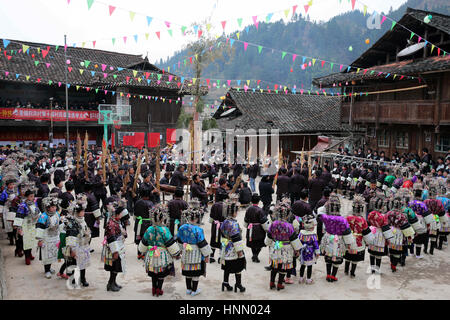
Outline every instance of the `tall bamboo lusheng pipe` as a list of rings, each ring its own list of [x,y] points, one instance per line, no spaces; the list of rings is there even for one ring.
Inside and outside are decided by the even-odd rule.
[[[160,165],[160,157],[161,151],[160,144],[158,144],[156,150],[156,189],[160,192],[160,179],[161,174]]]
[[[236,180],[234,185],[231,191],[230,190],[230,194],[231,194],[235,193],[241,181],[242,177],[242,174],[244,173],[241,173]]]
[[[275,188],[277,181],[279,172],[282,162],[282,148],[279,152],[278,161],[278,165],[279,167],[276,174],[273,182],[273,186],[271,187]]]
[[[130,180],[130,178],[129,171],[128,171],[123,181],[123,183],[122,190],[121,190],[123,194],[126,194],[128,184]]]
[[[88,164],[87,160],[88,152],[88,135],[87,130],[85,134],[84,145],[84,167],[85,179],[88,180]]]
[[[77,158],[76,171],[76,175],[80,174],[79,173],[81,157],[81,139],[79,134],[77,131]]]
[[[101,158],[103,173],[103,182],[107,181],[106,180],[106,148],[106,144],[104,139],[103,138],[102,147],[102,158]]]
[[[308,151],[308,177],[311,178],[311,172],[312,168],[311,159],[311,151]]]
[[[133,184],[132,193],[133,197],[136,197],[136,192],[137,184],[141,170],[141,166],[142,158],[143,154],[141,152],[138,158],[136,171],[135,175],[135,178]]]
[[[112,173],[113,169],[112,170],[111,157],[110,152],[108,148],[106,148],[107,154],[107,158],[109,169],[109,173]]]

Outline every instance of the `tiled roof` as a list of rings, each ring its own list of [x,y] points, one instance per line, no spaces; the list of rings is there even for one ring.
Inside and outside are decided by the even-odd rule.
[[[64,53],[64,46],[59,46],[58,51],[54,45],[11,40],[5,51],[3,40],[0,40],[1,55],[0,60],[0,79],[7,80],[16,80],[15,74],[37,78],[41,77],[54,82],[65,82],[65,66],[73,68],[68,74],[68,83],[73,85],[90,86],[94,87],[98,86],[115,87],[119,86],[148,88],[155,89],[177,91],[181,88],[177,84],[182,80],[178,76],[164,72],[139,55],[126,54],[93,49],[73,47],[67,46],[67,58],[71,64],[66,64]],[[190,94],[190,88],[185,80],[182,94]],[[17,51],[22,50],[23,45],[30,46],[28,54]],[[88,67],[82,65],[86,60],[91,62]],[[106,69],[102,71],[102,64],[106,65]],[[138,70],[136,76],[132,70]],[[9,71],[9,75],[5,76],[5,71]],[[44,57],[43,52],[49,51]],[[39,61],[37,67],[34,61]],[[151,82],[147,82],[147,75]],[[103,77],[106,72],[108,77]],[[119,72],[118,68],[124,68]],[[130,82],[126,82],[128,76]],[[11,50],[16,51],[13,55]],[[157,75],[161,74],[160,80]],[[80,69],[84,69],[81,74]],[[91,72],[95,72],[93,77]]]
[[[340,98],[336,97],[299,94],[283,93],[256,92],[231,89],[227,92],[227,97],[213,117],[217,119],[217,124],[221,130],[239,128],[244,130],[253,129],[279,129],[281,133],[314,132],[324,132],[341,131],[340,120]],[[237,116],[225,117],[219,116],[224,112],[228,110],[227,106],[236,106],[239,112]]]
[[[392,77],[396,74],[406,76],[413,76],[424,72],[440,70],[444,71],[446,70],[450,70],[450,55],[444,56],[437,56],[419,60],[406,60],[402,61],[379,66],[375,66],[371,68],[367,68],[367,72],[361,68],[360,72],[336,73],[314,79],[313,83],[318,86],[323,86],[325,87],[342,82],[349,82],[353,80],[365,80],[385,77],[386,73],[390,73]],[[397,76],[395,80],[400,80],[401,76]],[[379,72],[383,72],[384,75],[378,76]]]
[[[399,80],[402,76],[416,76],[423,72],[443,70],[450,70],[450,59],[449,55],[444,56],[441,49],[438,56],[438,48],[433,48],[432,57],[424,58],[419,58],[416,56],[414,60],[410,59],[383,65],[377,65],[379,60],[386,59],[386,54],[397,55],[394,49],[397,45],[401,48],[405,48],[410,37],[410,31],[403,29],[403,25],[419,35],[424,35],[425,28],[432,27],[448,35],[450,34],[450,16],[437,13],[408,8],[404,15],[392,30],[387,31],[375,44],[351,64],[352,68],[350,72],[345,71],[314,79],[313,85],[328,87],[341,82],[345,82],[355,80],[365,80],[383,77],[386,77],[386,73],[391,73],[389,79],[393,80],[394,73],[400,75],[394,80]],[[430,14],[432,15],[431,21],[427,24],[423,21],[425,16]],[[444,46],[444,50],[448,51],[448,46]],[[360,68],[359,72],[353,68]],[[384,72],[380,76],[379,72]],[[369,71],[364,72],[365,68]]]

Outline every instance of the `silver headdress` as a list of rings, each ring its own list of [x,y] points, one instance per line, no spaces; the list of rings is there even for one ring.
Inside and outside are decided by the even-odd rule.
[[[366,209],[366,203],[363,197],[359,195],[356,195],[354,198],[352,205],[352,211],[353,215],[357,216],[361,216],[365,217]]]
[[[149,217],[151,221],[152,225],[166,225],[168,221],[169,217],[168,209],[167,205],[163,204],[157,204],[157,205],[149,209]]]
[[[370,211],[376,211],[383,212],[387,211],[388,204],[389,200],[386,197],[383,192],[378,191],[374,194],[376,195],[370,199]]]
[[[327,215],[340,215],[341,203],[340,199],[338,195],[334,193],[331,193],[329,199],[325,205]]]
[[[291,206],[290,201],[288,198],[284,198],[276,204],[273,209],[273,216],[274,220],[280,220],[285,221],[289,220],[291,213]]]
[[[54,194],[50,194],[46,197],[42,199],[42,202],[44,209],[47,209],[52,206],[56,206],[58,207],[61,202],[61,199],[58,198],[58,194],[56,193],[52,193]]]
[[[201,218],[205,212],[203,207],[201,205],[200,201],[196,200],[193,200],[189,202],[189,208],[183,211],[182,212],[182,223],[186,223],[193,220]]]
[[[317,225],[317,221],[313,215],[308,214],[302,218],[303,222],[303,223],[305,230],[309,231],[313,231],[316,225]]]

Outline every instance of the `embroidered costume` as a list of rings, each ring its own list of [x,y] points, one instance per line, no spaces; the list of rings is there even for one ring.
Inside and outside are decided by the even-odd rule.
[[[278,275],[278,279],[277,290],[285,289],[283,283],[286,273],[294,267],[294,259],[298,256],[301,245],[298,235],[295,231],[293,226],[288,221],[291,215],[291,209],[290,202],[286,197],[273,208],[273,217],[274,221],[269,226],[265,243],[269,248],[269,255],[271,267],[270,285],[270,289],[275,288],[275,281],[277,273]]]
[[[356,247],[347,249],[347,251],[344,256],[345,260],[345,274],[349,276],[349,270],[352,278],[356,277],[355,273],[358,262],[364,261],[365,257],[365,252],[366,246],[373,242],[373,236],[365,218],[364,218],[366,214],[364,197],[363,199],[361,196],[355,196],[352,207],[353,209],[351,214],[346,217],[352,233],[355,239],[356,243]],[[349,268],[351,263],[351,269]]]
[[[222,292],[226,287],[229,292],[233,289],[228,283],[230,274],[235,273],[236,283],[234,289],[236,293],[238,288],[240,292],[244,292],[246,288],[242,286],[241,279],[241,273],[246,267],[246,261],[244,251],[244,247],[245,245],[242,239],[242,232],[236,219],[237,211],[237,205],[233,202],[228,202],[225,204],[227,217],[220,225],[220,231],[222,236],[221,240],[222,244],[221,253],[221,267],[224,272],[224,280],[222,284]]]
[[[165,277],[169,275],[174,269],[173,260],[174,257],[178,258],[180,254],[180,250],[179,247],[166,224],[168,224],[168,207],[160,204],[150,209],[151,226],[146,231],[139,245],[139,252],[145,254],[145,269],[147,273],[152,279],[152,294],[158,296],[163,295],[162,285]]]
[[[323,223],[325,229],[325,233],[322,239],[320,246],[321,253],[325,256],[327,275],[326,280],[329,282],[334,282],[339,280],[336,277],[339,266],[343,262],[343,258],[348,248],[352,249],[356,249],[356,242],[354,237],[351,232],[349,224],[345,218],[340,215],[341,205],[339,197],[335,194],[331,194],[329,199],[325,205],[318,210],[319,217]]]
[[[51,264],[57,262],[57,256],[60,239],[59,236],[59,228],[60,218],[59,214],[56,210],[59,200],[53,197],[47,197],[42,200],[43,207],[47,210],[39,215],[36,225],[36,238],[39,242],[39,258],[42,262],[44,266],[46,278],[51,278],[51,274],[55,273],[55,271],[51,269]]]
[[[178,231],[177,240],[180,244],[182,252],[181,255],[181,261],[182,275],[186,277],[187,294],[193,296],[199,294],[198,284],[200,276],[206,276],[206,267],[205,258],[208,258],[212,251],[210,247],[205,239],[203,229],[197,225],[203,215],[204,210],[203,209],[198,201],[191,201],[189,209],[182,212],[183,220],[187,222],[182,225]]]

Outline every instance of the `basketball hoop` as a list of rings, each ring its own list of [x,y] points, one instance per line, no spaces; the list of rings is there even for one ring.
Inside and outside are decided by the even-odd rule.
[[[114,128],[118,130],[121,128],[120,120],[113,120]]]

